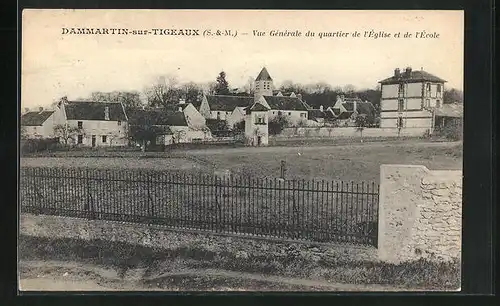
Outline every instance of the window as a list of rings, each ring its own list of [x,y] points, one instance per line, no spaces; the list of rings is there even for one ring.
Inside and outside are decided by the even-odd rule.
[[[291,116],[291,112],[288,112],[288,115]]]
[[[107,141],[107,137],[108,136],[104,135],[102,137],[102,143],[106,143]]]
[[[83,122],[82,121],[78,121],[77,125],[78,123],[78,129],[82,129],[83,127]]]
[[[441,84],[437,84],[437,92],[440,93],[441,93]]]
[[[441,105],[441,104],[440,100],[436,100],[436,106],[438,109]]]
[[[430,99],[426,99],[425,103],[425,107],[430,107]]]
[[[220,120],[221,118],[221,113],[219,112],[217,112],[217,119]]]
[[[431,85],[432,84],[428,83],[426,85],[426,91],[431,91]]]
[[[83,135],[78,135],[77,143],[80,144],[84,143],[83,142]]]
[[[256,119],[255,123],[258,124],[265,124],[265,122],[264,117],[256,117]]]
[[[121,126],[121,121],[118,121],[118,126]]]
[[[404,99],[399,99],[398,107],[398,111],[400,111],[400,112],[404,110]]]
[[[301,118],[305,118],[306,116],[306,114],[305,113],[301,113],[300,116]]]
[[[283,113],[280,111],[278,111],[278,116],[282,116]]]

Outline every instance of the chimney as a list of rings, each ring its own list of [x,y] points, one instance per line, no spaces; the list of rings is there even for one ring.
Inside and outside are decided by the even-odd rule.
[[[319,109],[321,109],[319,110],[323,112],[324,109],[323,106],[324,105],[320,105]]]
[[[357,99],[353,100],[353,111],[356,112],[357,112],[357,100],[355,100]]]
[[[409,77],[411,76],[412,68],[411,67],[407,67],[405,70],[406,76]]]
[[[297,94],[297,97],[302,100],[302,94]]]
[[[180,112],[182,112],[182,107],[180,105],[178,108],[179,113]]]
[[[396,77],[400,77],[400,69],[398,68],[397,67],[394,71],[394,76]]]
[[[105,120],[109,120],[109,107],[107,106],[105,106],[104,114],[105,118]]]

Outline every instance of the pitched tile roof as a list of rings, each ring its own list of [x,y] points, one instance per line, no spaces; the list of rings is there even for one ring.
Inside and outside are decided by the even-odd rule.
[[[21,118],[21,125],[24,126],[42,126],[43,124],[54,112],[53,110],[45,110],[41,112],[39,111],[34,111],[28,112],[22,115]]]
[[[375,108],[371,102],[357,102],[356,106],[356,110],[358,114],[364,114],[370,116],[374,116],[376,115],[376,111]]]
[[[207,95],[206,97],[211,111],[224,111],[228,112],[232,111],[237,107],[246,107],[251,105],[254,101],[254,97],[240,96],[218,95]]]
[[[65,105],[66,116],[68,120],[96,120],[105,121],[105,108],[108,107],[109,109],[109,121],[127,121],[127,117],[124,110],[122,103],[97,102],[77,101],[68,101]]]
[[[446,82],[446,81],[436,76],[422,70],[415,70],[417,71],[412,71],[409,75],[404,71],[401,72],[399,76],[392,76],[381,81],[378,82],[383,85],[392,84],[397,84],[401,82],[406,82],[410,83],[426,81],[431,82],[442,83]]]
[[[343,106],[346,110],[351,112],[354,111],[354,102],[345,102],[344,101]]]
[[[320,110],[321,109],[311,109],[309,110],[308,111],[308,117],[311,121],[312,120],[319,118],[325,118],[326,116],[325,112]]]
[[[129,109],[127,112],[129,119],[129,125],[140,125],[146,123],[153,125],[162,126],[188,126],[185,116],[183,112],[176,111],[172,110],[160,109]]]
[[[268,107],[260,103],[254,103],[250,108],[250,110],[255,111],[268,111],[269,109]]]
[[[264,67],[259,74],[256,79],[256,81],[262,81],[260,80],[268,81],[272,81],[272,79],[266,68]]]
[[[277,96],[264,96],[264,98],[272,110],[288,110],[307,111],[307,107],[306,106],[302,101],[302,100],[297,97]]]

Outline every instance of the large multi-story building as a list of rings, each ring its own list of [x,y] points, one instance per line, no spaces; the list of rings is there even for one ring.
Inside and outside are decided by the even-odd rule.
[[[422,70],[414,71],[409,66],[402,73],[398,67],[394,72],[394,75],[379,82],[381,85],[381,116],[380,127],[388,128],[414,129],[413,133],[419,133],[432,132],[434,128],[434,110],[442,105],[443,101],[444,84],[446,81],[436,76]]]

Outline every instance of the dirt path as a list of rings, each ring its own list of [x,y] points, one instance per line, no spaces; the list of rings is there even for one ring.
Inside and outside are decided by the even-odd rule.
[[[23,261],[20,265],[21,274],[20,281],[20,289],[28,291],[38,290],[61,291],[145,291],[176,291],[205,290],[262,291],[389,291],[405,291],[402,289],[379,285],[359,285],[332,283],[322,281],[256,274],[212,269],[172,271],[144,278],[145,269],[138,269],[128,270],[121,278],[119,272],[111,268],[73,262],[46,261]]]

